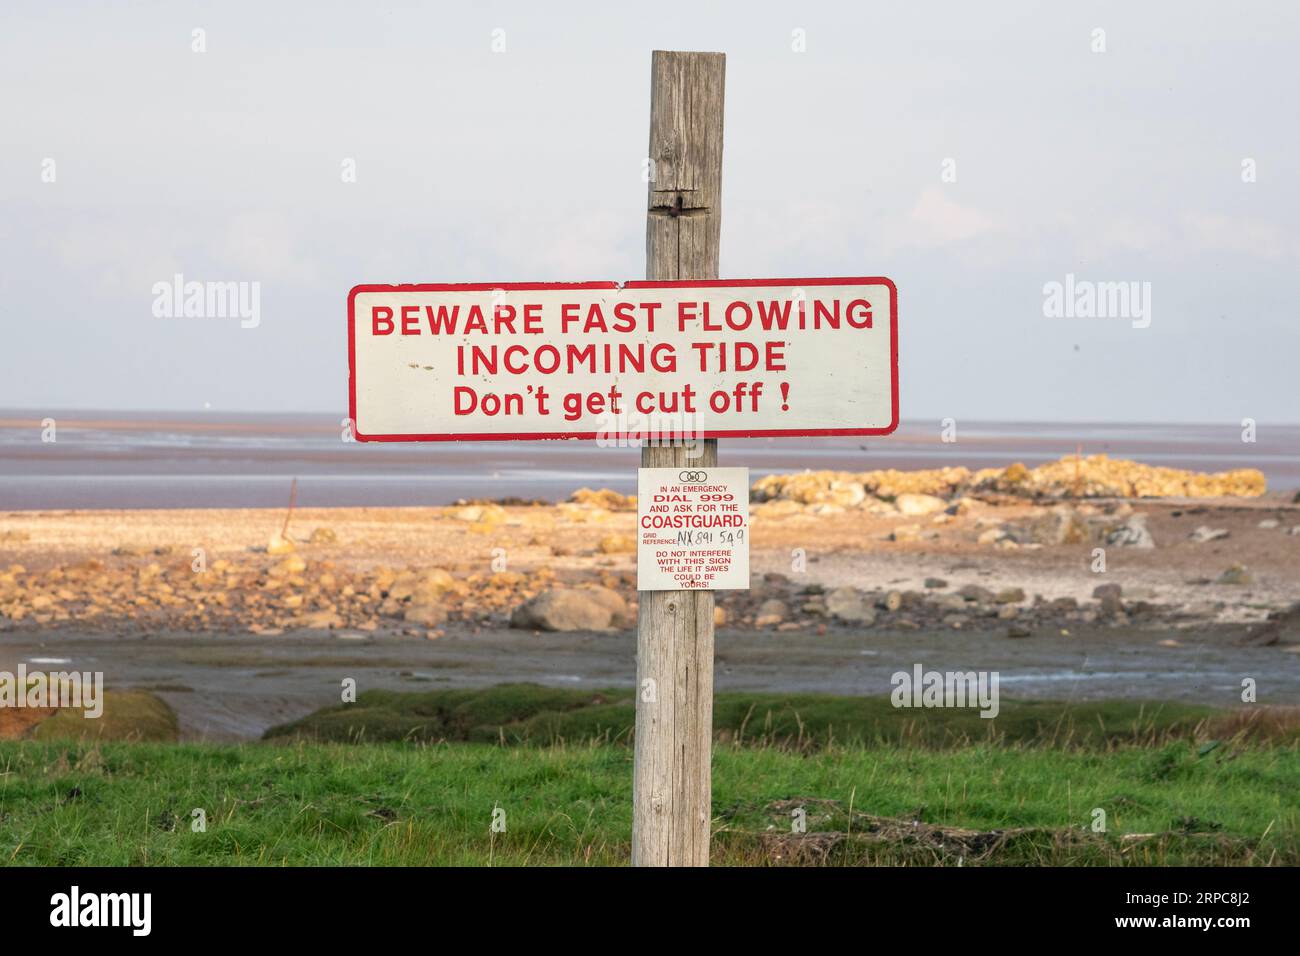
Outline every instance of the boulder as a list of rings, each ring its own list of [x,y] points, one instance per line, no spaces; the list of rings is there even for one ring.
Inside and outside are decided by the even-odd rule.
[[[895,499],[894,503],[900,513],[907,516],[922,516],[942,512],[946,507],[946,502],[942,499],[933,495],[921,494],[901,494]]]
[[[402,618],[408,623],[430,627],[436,627],[444,623],[447,618],[447,611],[441,604],[431,603],[421,603],[407,607]]]
[[[852,587],[841,587],[832,590],[825,595],[826,612],[832,617],[843,622],[870,624],[874,622],[876,613],[862,592]]]
[[[1112,530],[1107,537],[1107,544],[1120,547],[1130,547],[1142,549],[1150,549],[1156,546],[1153,538],[1146,526],[1146,514],[1136,513],[1129,516],[1125,522]]]
[[[783,623],[788,617],[788,607],[784,602],[778,599],[767,599],[760,605],[754,622],[756,627],[765,627]]]
[[[343,618],[335,611],[324,609],[305,614],[297,623],[302,627],[308,629],[318,629],[322,630],[342,628],[344,624]]]
[[[290,537],[276,533],[269,541],[267,547],[267,554],[274,555],[287,554],[296,550],[296,544]]]
[[[611,534],[602,537],[598,544],[598,550],[604,554],[632,553],[636,551],[637,541],[633,535],[621,534]]]
[[[556,588],[545,591],[515,609],[511,617],[511,627],[548,631],[608,630],[624,626],[628,615],[627,605],[618,593],[602,588]]]
[[[635,511],[637,506],[637,498],[633,495],[627,495],[608,489],[593,490],[586,488],[581,488],[573,493],[569,498],[569,502],[610,511]]]
[[[1240,586],[1252,584],[1253,577],[1245,566],[1240,564],[1234,564],[1223,572],[1216,580],[1216,584]]]
[[[1198,527],[1189,535],[1189,539],[1196,543],[1204,543],[1227,538],[1231,535],[1227,529],[1214,529],[1203,525]]]

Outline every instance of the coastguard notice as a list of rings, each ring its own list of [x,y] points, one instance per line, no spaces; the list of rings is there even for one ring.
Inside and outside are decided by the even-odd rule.
[[[732,590],[749,588],[749,490],[748,468],[689,467],[681,468],[641,468],[638,474],[638,589],[652,591],[677,590]]]

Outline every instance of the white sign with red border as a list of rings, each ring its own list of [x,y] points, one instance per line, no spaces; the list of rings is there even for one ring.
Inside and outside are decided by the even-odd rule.
[[[638,591],[749,589],[749,485],[748,468],[689,466],[678,468],[641,468],[638,472]]]
[[[361,441],[410,441],[670,437],[744,437],[888,434],[898,423],[897,290],[887,278],[808,278],[688,282],[414,285],[358,285],[348,299],[350,410],[355,437]]]

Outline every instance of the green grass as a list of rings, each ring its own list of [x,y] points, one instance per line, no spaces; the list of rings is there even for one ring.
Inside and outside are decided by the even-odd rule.
[[[1151,746],[1182,739],[1205,741],[1222,736],[1283,745],[1300,744],[1300,716],[1285,711],[1226,711],[1180,703],[1113,701],[1075,703],[1003,700],[998,717],[986,720],[972,710],[946,708],[918,710],[894,708],[888,698],[722,692],[715,696],[714,730],[721,742],[814,749],[837,744],[946,747],[980,743],[1019,744],[1065,747],[1104,747],[1127,743]],[[268,731],[265,738],[342,742],[445,741],[544,746],[584,742],[627,743],[635,720],[632,692],[609,690],[595,692],[516,683],[477,690],[439,690],[420,693],[372,691],[361,694],[355,703],[329,708]]]
[[[22,741],[0,743],[0,863],[44,865],[278,864],[623,864],[630,854],[631,748],[607,745],[510,747],[488,744],[294,744],[196,745]],[[1205,746],[1176,741],[1153,747],[1123,745],[1100,749],[981,744],[939,750],[890,745],[869,749],[832,744],[813,751],[720,744],[714,757],[714,863],[947,864],[1300,864],[1300,753],[1293,747],[1232,744]],[[793,806],[806,807],[808,835],[790,837]],[[1092,834],[1093,808],[1105,809],[1110,832]],[[206,832],[191,831],[192,809],[206,811]],[[505,810],[506,832],[490,832],[495,808]]]
[[[363,694],[357,703],[329,709],[268,732],[266,741],[235,746],[151,743],[175,733],[175,717],[151,695],[121,696],[98,722],[62,714],[34,728],[29,740],[0,743],[0,865],[623,864],[630,856],[633,700],[631,694],[506,685],[482,690]],[[958,709],[898,710],[885,698],[719,693],[715,703],[714,862],[719,864],[1160,865],[1300,865],[1300,713],[1287,709],[1222,711],[1171,703],[1005,701],[996,720]],[[493,810],[505,811],[506,832],[492,832]],[[793,813],[806,814],[806,833],[792,834]],[[206,813],[206,831],[191,829],[195,807]],[[1093,832],[1096,809],[1105,811],[1107,832]]]
[[[103,713],[97,719],[86,719],[79,710],[60,710],[31,729],[31,737],[38,740],[127,740],[151,742],[174,741],[178,735],[178,724],[175,714],[162,699],[149,692],[137,690],[112,690],[104,693]]]

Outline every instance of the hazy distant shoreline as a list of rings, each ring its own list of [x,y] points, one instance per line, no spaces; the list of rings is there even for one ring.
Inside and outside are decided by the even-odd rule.
[[[421,444],[362,444],[342,441],[342,418],[326,414],[123,412],[0,410],[0,510],[178,507],[266,507],[284,505],[292,478],[299,478],[299,503],[305,506],[441,505],[463,498],[509,497],[561,500],[579,486],[598,486],[633,491],[639,456],[635,448],[601,448],[591,441]],[[1203,472],[1258,467],[1274,492],[1300,489],[1300,425],[1261,425],[1255,443],[1244,443],[1237,425],[957,422],[957,442],[942,442],[939,422],[905,422],[894,436],[864,439],[727,439],[720,448],[724,464],[749,466],[756,475],[812,469],[859,471],[881,468],[1002,467],[1019,460],[1031,466],[1081,450]],[[55,442],[43,441],[43,418],[55,420]]]

